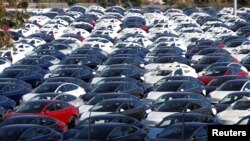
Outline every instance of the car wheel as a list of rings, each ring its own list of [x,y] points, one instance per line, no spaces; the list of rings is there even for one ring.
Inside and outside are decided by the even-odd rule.
[[[71,116],[69,120],[68,127],[69,129],[74,127],[75,126],[75,122],[76,118],[75,116]]]

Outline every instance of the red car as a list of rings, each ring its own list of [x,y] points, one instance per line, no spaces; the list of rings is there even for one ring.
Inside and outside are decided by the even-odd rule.
[[[217,67],[213,67],[209,69],[203,74],[201,74],[203,75],[197,78],[205,84],[205,85],[207,84],[213,79],[218,76],[229,75],[240,76],[244,77],[248,77],[248,72],[243,71],[241,68],[234,67],[230,66],[221,66]]]
[[[62,101],[50,100],[39,100],[35,101],[30,101],[20,106],[16,111],[6,115],[3,119],[7,119],[14,116],[31,114],[42,115],[46,115],[46,116],[54,118],[68,124],[69,128],[73,127],[75,125],[75,121],[76,119],[79,115],[79,110],[75,107],[67,103]]]

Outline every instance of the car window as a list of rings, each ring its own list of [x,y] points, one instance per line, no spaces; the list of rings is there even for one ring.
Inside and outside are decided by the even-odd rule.
[[[50,104],[47,108],[47,110],[52,111],[56,111],[57,110],[56,107],[56,103],[54,103]]]
[[[61,110],[66,108],[70,106],[66,103],[60,102],[56,102],[58,103],[54,103],[56,104],[56,108],[57,110]]]
[[[70,102],[71,101],[76,100],[76,97],[75,97],[71,95],[60,95],[55,98],[57,100],[61,100],[66,102]]]
[[[62,86],[56,91],[59,92],[66,92],[76,90],[78,87],[75,85],[70,84],[66,84]]]
[[[50,129],[41,127],[33,127],[35,128],[31,128],[27,130],[21,135],[20,140],[29,140],[42,137],[49,134],[51,131]]]
[[[136,132],[138,130],[134,127],[125,126],[122,126],[118,127],[112,130],[113,131],[109,134],[108,138],[117,138],[121,137],[128,136],[131,134]]]
[[[244,119],[239,122],[238,125],[249,125],[250,123],[250,118],[248,117]]]
[[[116,122],[129,124],[133,124],[135,121],[132,119],[124,117],[120,117],[115,119],[114,119],[110,122]]]
[[[190,109],[191,111],[197,109],[201,108],[201,106],[196,103],[190,103],[187,109]]]

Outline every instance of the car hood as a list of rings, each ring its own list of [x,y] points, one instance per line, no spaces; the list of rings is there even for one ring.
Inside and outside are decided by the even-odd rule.
[[[82,105],[78,108],[79,110],[80,115],[82,113],[88,112],[91,107],[92,109],[93,105]]]
[[[248,115],[249,115],[249,111],[245,110],[235,110],[227,109],[227,110],[220,112],[222,113],[217,114],[218,118],[222,120],[224,124],[229,125],[236,124],[239,120]]]

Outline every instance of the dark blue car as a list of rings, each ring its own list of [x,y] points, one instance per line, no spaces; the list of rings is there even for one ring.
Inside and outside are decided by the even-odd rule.
[[[9,69],[4,71],[0,74],[0,78],[17,78],[22,80],[32,85],[32,87],[36,87],[44,78],[44,76],[38,72],[33,70],[25,69]]]
[[[52,63],[45,59],[30,58],[25,58],[15,63],[15,65],[33,65],[38,66],[46,70],[48,70],[49,67],[53,65]]]
[[[65,140],[67,141],[122,141],[144,141],[146,135],[144,131],[132,125],[130,125],[122,123],[105,123],[101,124],[91,125],[91,127],[87,127],[79,131],[77,135],[70,139]]]
[[[3,141],[62,141],[63,139],[62,134],[52,129],[45,126],[30,124],[17,124],[13,125],[10,125],[1,127],[0,130],[0,140]]]
[[[28,93],[31,92],[31,89],[21,85],[17,84],[10,83],[6,83],[2,82],[4,83],[0,83],[0,87],[1,91],[0,90],[1,95],[3,95],[17,102],[17,104],[19,100],[23,95]]]
[[[16,102],[9,98],[5,96],[1,95],[0,96],[0,107],[3,107],[7,112],[7,113],[12,111],[12,109],[13,111],[16,105]]]

